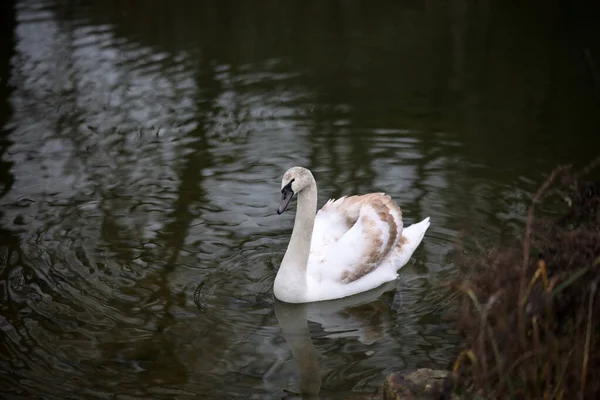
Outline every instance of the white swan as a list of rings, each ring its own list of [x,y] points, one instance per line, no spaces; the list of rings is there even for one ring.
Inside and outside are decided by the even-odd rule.
[[[290,303],[302,303],[338,299],[370,290],[397,278],[397,270],[406,264],[421,241],[430,224],[429,217],[404,229],[400,207],[387,195],[380,193],[343,197],[337,200],[330,200],[315,214],[317,206],[317,185],[311,172],[307,168],[291,167],[282,177],[281,202],[277,212],[283,213],[296,193],[299,198],[294,225],[290,241],[274,282],[274,294],[277,299]]]

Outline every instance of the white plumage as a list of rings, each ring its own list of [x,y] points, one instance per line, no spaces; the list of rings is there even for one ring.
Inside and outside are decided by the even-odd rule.
[[[386,282],[396,279],[398,269],[405,265],[422,240],[430,224],[429,218],[403,229],[401,208],[386,194],[376,193],[330,200],[315,214],[317,202],[317,186],[310,170],[300,167],[293,167],[286,172],[282,180],[282,198],[278,213],[283,213],[295,194],[299,198],[295,222],[289,244],[274,283],[274,294],[280,300],[291,303],[304,303],[342,298],[376,288]]]

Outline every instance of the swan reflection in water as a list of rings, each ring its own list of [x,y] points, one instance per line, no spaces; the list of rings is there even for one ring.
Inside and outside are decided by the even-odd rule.
[[[318,352],[313,343],[308,325],[308,321],[320,324],[325,332],[330,332],[326,337],[332,339],[346,337],[355,337],[364,344],[371,344],[385,335],[384,328],[385,321],[380,321],[384,316],[378,315],[380,323],[374,324],[370,321],[365,321],[365,308],[361,307],[378,300],[383,294],[396,289],[396,282],[389,282],[373,290],[345,298],[323,302],[296,304],[285,303],[275,299],[274,307],[276,317],[282,330],[283,335],[297,364],[300,376],[299,387],[300,396],[304,399],[318,399],[321,388],[321,378]],[[377,303],[373,305],[387,307],[382,303]],[[370,309],[369,316],[373,314]],[[376,311],[381,314],[380,310]]]

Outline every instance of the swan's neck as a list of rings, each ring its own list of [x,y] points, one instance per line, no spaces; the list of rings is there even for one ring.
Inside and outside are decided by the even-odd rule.
[[[294,225],[289,244],[283,259],[275,281],[275,286],[276,296],[283,301],[296,302],[291,299],[303,296],[306,292],[306,274],[317,205],[317,187],[314,180],[311,185],[298,193],[297,204],[297,208]]]
[[[282,263],[283,265],[292,264],[302,268],[305,272],[307,266],[316,212],[317,200],[317,191],[316,184],[312,183],[308,188],[301,191],[298,195],[298,202],[294,226],[288,247]]]

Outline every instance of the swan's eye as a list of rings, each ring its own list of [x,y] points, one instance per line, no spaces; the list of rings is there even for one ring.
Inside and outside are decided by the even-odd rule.
[[[292,184],[295,180],[295,178],[294,178],[285,186],[281,189],[281,193],[284,194],[284,198],[286,198],[286,195],[288,192],[293,194],[294,193],[291,187]]]

